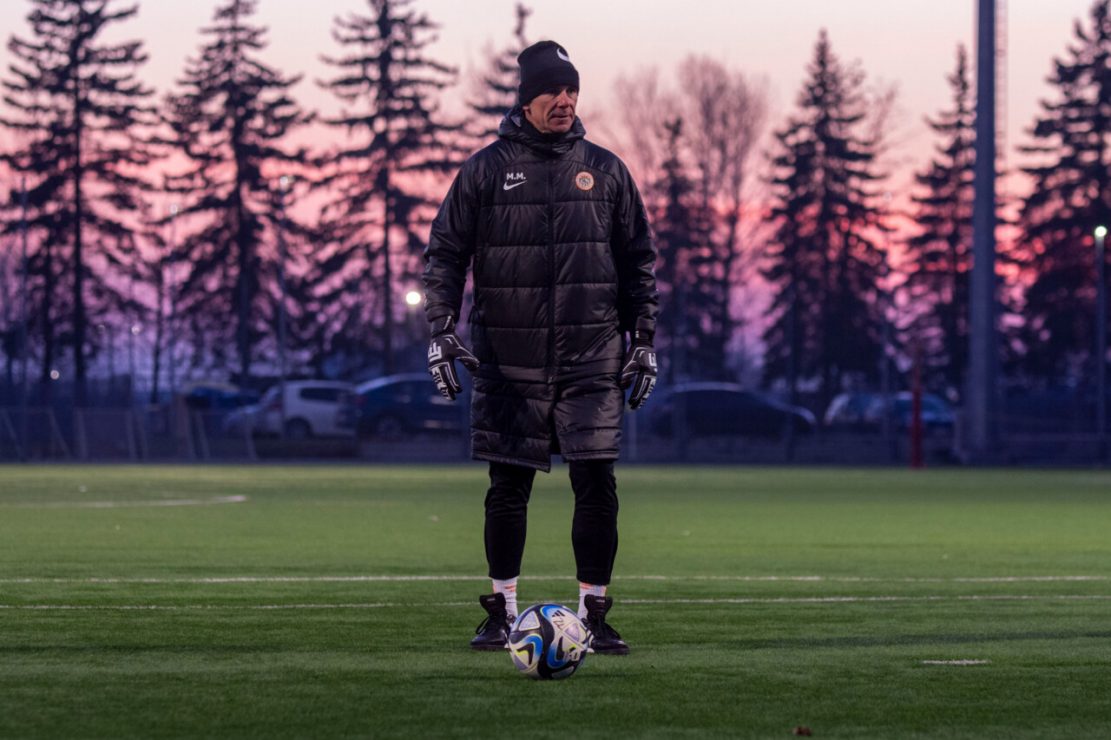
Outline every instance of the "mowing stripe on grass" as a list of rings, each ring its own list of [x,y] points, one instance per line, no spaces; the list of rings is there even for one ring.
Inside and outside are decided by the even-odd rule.
[[[864,596],[786,597],[693,598],[655,599],[622,599],[621,604],[660,605],[669,605],[786,604],[817,604],[850,603],[978,601],[1094,601],[1111,600],[1111,594],[1083,595],[1065,595],[1057,594],[1043,595],[1021,594],[988,594],[984,595],[934,595],[912,596],[888,595]]]
[[[975,659],[958,659],[954,660],[923,660],[919,662],[924,665],[947,666],[970,666],[987,665],[991,663],[991,660]]]
[[[372,575],[242,576],[156,577],[97,577],[75,578],[23,577],[0,578],[0,584],[31,584],[42,583],[65,584],[195,584],[294,583],[423,582],[481,582],[489,580],[486,576],[441,574],[423,575]],[[882,578],[878,577],[779,576],[737,575],[626,575],[613,577],[619,581],[725,581],[748,582],[818,582],[841,583],[973,583],[1102,582],[1111,580],[1111,575],[1066,575],[933,578],[929,577]],[[574,581],[575,577],[567,575],[523,575],[522,579],[530,581]]]
[[[936,595],[916,596],[838,596],[818,597],[667,599],[621,599],[621,605],[747,605],[770,604],[813,604],[826,605],[852,603],[940,602],[986,601],[1100,601],[1111,600],[1111,595],[1039,595],[1017,594],[1013,595],[975,595],[953,596]],[[324,603],[263,604],[181,604],[177,605],[135,604],[109,605],[74,604],[0,604],[0,610],[57,611],[124,611],[139,610],[162,611],[205,610],[287,610],[366,609],[439,607],[474,607],[474,601],[455,602],[426,602]]]

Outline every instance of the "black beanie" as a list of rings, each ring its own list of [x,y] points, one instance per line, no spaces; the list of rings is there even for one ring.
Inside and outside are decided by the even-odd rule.
[[[565,49],[553,41],[547,40],[535,43],[521,52],[517,58],[520,69],[519,101],[522,105],[527,104],[540,94],[553,88],[564,85],[579,88],[579,76]]]

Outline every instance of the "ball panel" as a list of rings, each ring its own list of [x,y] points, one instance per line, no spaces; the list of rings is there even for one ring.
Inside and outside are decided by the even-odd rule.
[[[540,604],[531,606],[522,612],[514,624],[509,636],[510,654],[514,664],[523,674],[535,679],[561,679],[572,675],[584,661],[588,648],[589,632],[573,610],[559,604]]]

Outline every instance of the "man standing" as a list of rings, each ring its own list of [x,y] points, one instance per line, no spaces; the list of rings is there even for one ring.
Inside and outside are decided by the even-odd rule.
[[[485,547],[494,593],[479,598],[488,615],[470,644],[477,650],[502,649],[517,611],[516,588],[525,543],[527,506],[536,470],[549,471],[553,452],[567,460],[575,501],[572,541],[580,587],[579,613],[594,636],[594,652],[626,654],[629,647],[605,620],[613,599],[605,595],[617,547],[617,501],[614,462],[618,458],[624,389],[630,387],[629,408],[639,409],[653,389],[657,372],[653,340],[658,303],[654,272],[656,252],[641,197],[626,167],[613,153],[584,140],[585,130],[575,113],[580,79],[566,51],[553,41],[541,41],[520,53],[519,104],[509,111],[499,127],[498,140],[471,156],[463,165],[435,218],[425,256],[426,312],[432,328],[428,367],[443,396],[453,400],[461,388],[453,361],[458,360],[474,375],[470,435],[474,459],[489,461],[490,486],[485,499]],[[455,333],[468,268],[473,264],[474,305],[469,318],[473,355]]]

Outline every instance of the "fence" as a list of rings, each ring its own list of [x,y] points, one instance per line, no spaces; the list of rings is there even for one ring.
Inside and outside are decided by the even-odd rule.
[[[255,439],[244,430],[227,430],[223,428],[221,415],[195,411],[176,411],[166,405],[138,408],[98,408],[0,407],[0,460],[152,461],[165,460],[205,461],[220,460],[255,460],[259,457]]]
[[[403,433],[346,438],[283,439],[256,435],[227,412],[199,410],[164,405],[141,407],[0,407],[0,461],[192,462],[321,459],[375,462],[436,463],[470,460],[469,439],[465,432],[408,435]],[[823,428],[807,434],[784,434],[767,436],[658,434],[638,424],[642,414],[626,414],[621,459],[640,463],[906,465],[911,459],[911,442],[907,431],[831,431]],[[1111,463],[1107,442],[1089,429],[1034,424],[1031,420],[1004,419],[999,451],[993,462],[1006,465],[1101,465]],[[946,465],[963,463],[960,433],[935,429],[926,431],[922,445],[927,465]]]

